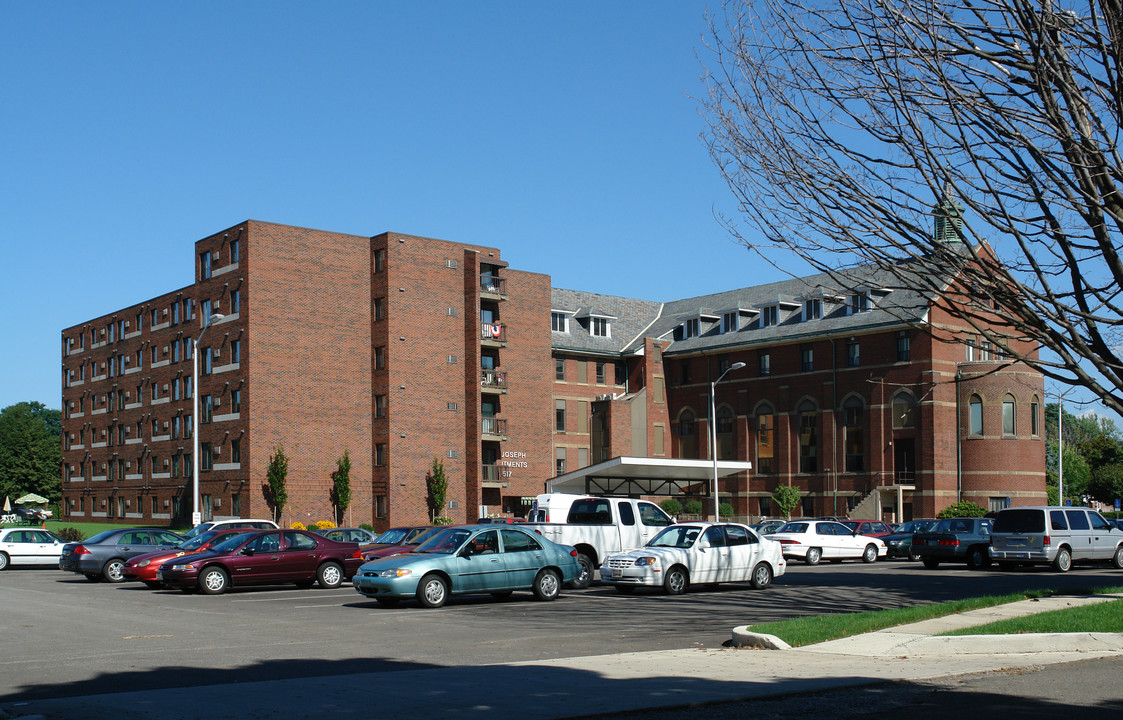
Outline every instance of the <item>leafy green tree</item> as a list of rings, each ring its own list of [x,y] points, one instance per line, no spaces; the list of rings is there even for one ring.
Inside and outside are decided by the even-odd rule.
[[[274,446],[274,451],[270,457],[267,469],[267,481],[264,489],[267,501],[273,508],[274,521],[278,523],[287,502],[287,493],[286,486],[289,462],[282,445]]]
[[[802,497],[802,492],[798,486],[790,485],[780,485],[772,492],[772,498],[777,507],[786,519],[790,519],[792,512],[798,507]]]
[[[349,451],[345,451],[343,455],[337,462],[337,468],[333,475],[332,500],[336,510],[338,524],[342,525],[344,521],[344,514],[350,504],[352,495],[350,474],[352,465],[349,455]]]
[[[683,514],[688,515],[701,515],[703,510],[703,506],[700,500],[692,499],[686,501],[683,505]]]
[[[1092,477],[1088,487],[1088,493],[1096,499],[1102,502],[1113,505],[1116,499],[1123,499],[1123,463],[1111,463],[1099,467],[1092,473]]]
[[[947,507],[938,514],[937,518],[941,519],[950,518],[980,518],[985,516],[988,511],[984,508],[973,502],[964,500]]]
[[[727,502],[719,503],[719,517],[723,519],[727,519],[732,517],[734,513],[733,505]]]
[[[433,524],[449,524],[441,521],[448,519],[440,514],[446,505],[448,486],[447,478],[442,461],[434,459],[430,472],[426,475],[427,499],[430,519]]]
[[[670,498],[660,502],[660,507],[669,515],[676,518],[682,511],[682,506],[681,502],[674,498]]]
[[[22,402],[7,407],[0,411],[0,497],[20,495],[32,491],[56,503],[61,498],[61,411],[49,409],[40,402]]]

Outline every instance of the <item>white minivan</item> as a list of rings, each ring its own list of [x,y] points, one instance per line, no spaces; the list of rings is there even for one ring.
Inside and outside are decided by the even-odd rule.
[[[1043,506],[1009,508],[999,511],[992,526],[990,553],[992,560],[1002,567],[1009,567],[1019,564],[1049,564],[1059,572],[1067,572],[1074,562],[1112,562],[1114,567],[1123,569],[1123,531],[1094,510],[1080,507]]]

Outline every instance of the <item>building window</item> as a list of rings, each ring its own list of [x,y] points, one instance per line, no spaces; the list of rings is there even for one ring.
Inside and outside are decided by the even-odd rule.
[[[896,358],[897,362],[909,362],[911,358],[910,338],[907,332],[903,331],[897,333],[896,340]]]
[[[551,327],[552,331],[565,333],[569,333],[568,315],[560,312],[551,312]]]
[[[1038,398],[1035,395],[1030,405],[1031,413],[1030,421],[1031,423],[1031,434],[1037,437],[1040,433],[1039,418],[1040,410]]]
[[[683,327],[683,337],[685,338],[700,337],[700,318],[693,318],[685,321]]]
[[[718,458],[725,460],[735,459],[734,424],[734,412],[729,406],[723,406],[717,410],[716,427],[716,439],[718,447]]]
[[[626,365],[622,362],[616,362],[614,365],[614,384],[618,386],[622,386],[626,384],[627,380]]]
[[[386,318],[386,298],[375,298],[374,303],[373,312],[374,320],[382,320]]]
[[[375,395],[375,409],[374,416],[377,418],[384,418],[387,414],[387,402],[388,400],[386,395]]]
[[[240,463],[241,461],[240,454],[240,439],[233,439],[231,442],[230,463]]]
[[[818,472],[817,453],[817,412],[815,406],[807,400],[800,407],[798,415],[799,423],[799,440],[800,462],[799,472],[804,473]]]
[[[170,426],[171,428],[171,439],[178,439],[180,435],[181,422],[181,418],[177,416],[172,417]]]
[[[200,443],[200,471],[207,471],[212,470],[213,462],[212,447],[210,443]]]
[[[814,369],[814,354],[812,348],[801,348],[801,370],[804,372],[812,372]]]
[[[561,357],[555,357],[555,377],[556,381],[565,381],[566,377],[565,366],[566,368],[565,358]]]
[[[868,293],[864,292],[859,292],[851,295],[850,297],[849,308],[850,314],[854,314],[869,311],[870,307]]]
[[[201,367],[201,375],[209,375],[212,373],[213,361],[213,351],[211,347],[206,347],[203,353]]]
[[[984,434],[983,415],[983,404],[981,398],[977,395],[972,395],[969,402],[969,434],[979,436]]]
[[[240,312],[240,290],[232,290],[230,293],[230,313],[236,314]]]
[[[729,333],[739,331],[739,312],[729,312],[722,315],[722,333]]]
[[[679,433],[680,437],[692,437],[695,433],[695,416],[693,412],[688,409],[681,414],[679,421]]]
[[[233,240],[230,244],[230,262],[235,264],[240,262],[240,240]]]
[[[386,350],[385,346],[379,346],[374,348],[374,366],[375,370],[385,369],[386,365]]]
[[[213,396],[209,395],[200,395],[200,403],[201,423],[210,423],[213,419]]]
[[[769,376],[771,373],[770,353],[766,352],[761,352],[758,356],[758,371],[760,376]]]
[[[566,400],[556,400],[555,405],[555,431],[559,433],[566,433]]]
[[[187,298],[182,301],[184,310],[184,320],[190,320],[194,318],[194,308],[193,299]]]
[[[976,340],[972,338],[966,341],[966,349],[965,358],[967,362],[974,362],[976,359]]]
[[[858,340],[848,340],[846,347],[847,358],[846,356],[847,367],[860,367],[860,346]]]
[[[684,360],[679,363],[680,377],[680,384],[686,385],[691,383],[692,379],[692,375],[691,370],[692,366],[690,360]]]
[[[602,361],[596,361],[596,384],[606,384],[606,364]]]
[[[555,475],[560,476],[566,472],[566,448],[562,447],[556,448]]]
[[[241,345],[240,340],[233,340],[230,344],[230,362],[234,364],[240,363],[241,357],[240,349]]]
[[[821,319],[822,315],[822,299],[809,299],[804,302],[804,321]]]
[[[384,271],[386,266],[386,250],[383,248],[379,248],[374,251],[373,260],[373,272],[378,273]]]
[[[860,472],[864,470],[864,435],[863,428],[864,407],[860,400],[851,397],[844,405],[844,430],[845,472]]]
[[[771,407],[766,407],[758,410],[756,418],[757,422],[757,446],[756,450],[757,460],[757,472],[765,474],[775,473],[774,457],[775,453],[774,444],[774,418]]]
[[[1002,409],[1003,435],[1016,435],[1016,402],[1012,395],[1006,395],[1003,400]]]
[[[770,327],[778,325],[779,309],[776,305],[763,307],[761,315],[761,327]]]
[[[230,412],[234,414],[239,414],[240,410],[241,390],[233,390],[230,394]]]
[[[201,279],[208,279],[212,277],[211,254],[208,250],[200,255],[201,274]]]
[[[181,473],[181,462],[182,458],[179,454],[172,456],[171,469],[171,477],[175,478],[180,477]]]
[[[598,337],[611,337],[610,330],[610,324],[608,318],[599,318],[595,317],[591,319],[590,329],[591,327],[591,335]]]
[[[387,444],[383,443],[377,443],[375,446],[375,455],[374,462],[375,466],[382,467],[386,466],[387,462]]]
[[[212,301],[208,299],[203,301],[202,308],[203,325],[208,327],[211,323],[211,318],[213,314],[213,306]]]
[[[376,517],[381,518],[385,518],[387,515],[387,499],[385,495],[378,495],[376,498],[375,507]]]
[[[903,392],[894,397],[892,401],[892,427],[895,429],[909,429],[916,427],[916,411],[917,405],[913,395]]]

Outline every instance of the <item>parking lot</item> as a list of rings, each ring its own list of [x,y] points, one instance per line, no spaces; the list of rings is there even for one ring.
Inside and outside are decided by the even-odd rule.
[[[1038,588],[1084,588],[1123,585],[1123,572],[1106,567],[1079,567],[1063,575],[1040,569],[969,571],[956,565],[928,571],[917,563],[884,561],[869,565],[849,563],[811,567],[796,564],[768,590],[754,591],[747,584],[695,589],[682,597],[643,592],[626,597],[603,585],[565,593],[555,603],[536,602],[529,593],[518,593],[504,601],[485,596],[455,598],[441,610],[422,610],[412,603],[388,610],[356,594],[348,583],[338,589],[248,588],[217,597],[147,589],[135,582],[118,585],[88,582],[80,576],[51,569],[12,569],[0,574],[0,602],[5,653],[0,661],[0,698],[4,703],[35,698],[241,681],[403,670],[452,665],[471,665],[651,650],[722,646],[734,626],[799,616],[893,607]]]

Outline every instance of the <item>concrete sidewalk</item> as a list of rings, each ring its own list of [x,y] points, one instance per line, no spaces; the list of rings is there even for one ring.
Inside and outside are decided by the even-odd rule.
[[[628,653],[533,662],[359,674],[292,680],[226,684],[56,699],[0,708],[11,717],[63,720],[243,720],[330,715],[334,718],[392,717],[431,720],[435,717],[555,719],[720,701],[741,700],[867,684],[891,680],[913,680],[1072,661],[1123,654],[1123,634],[1072,634],[935,638],[932,633],[1086,603],[1118,599],[1115,595],[1090,598],[1059,597],[1014,603],[786,651],[739,648]]]

